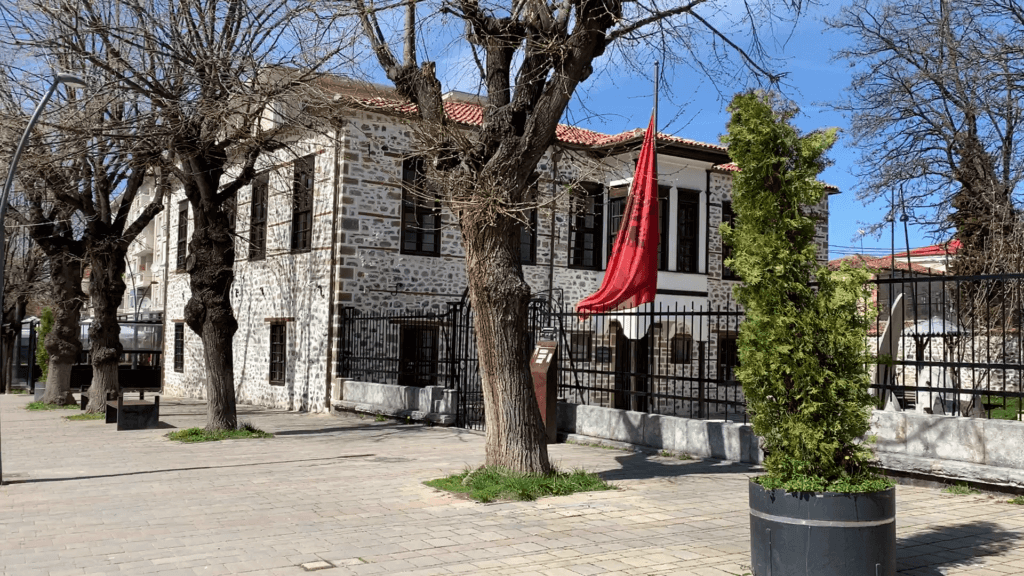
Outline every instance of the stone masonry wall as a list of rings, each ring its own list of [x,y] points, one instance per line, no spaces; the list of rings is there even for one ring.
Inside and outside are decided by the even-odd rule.
[[[327,370],[331,245],[336,165],[343,161],[336,156],[332,137],[322,136],[296,142],[285,151],[263,159],[258,170],[269,173],[266,256],[261,259],[249,259],[249,234],[251,203],[251,187],[242,188],[237,199],[235,280],[231,289],[231,300],[239,328],[234,340],[235,387],[238,401],[279,408],[318,411],[327,410]],[[182,322],[184,305],[189,295],[187,273],[171,272],[165,340],[169,354],[165,367],[165,393],[198,398],[205,398],[205,372],[200,338],[185,326],[185,369],[181,373],[173,371],[174,322]],[[293,160],[310,154],[314,156],[313,229],[310,251],[296,253],[291,250]],[[269,383],[270,322],[284,322],[286,329],[286,378],[283,384]],[[170,224],[173,242],[176,238],[178,214],[175,207]],[[171,205],[176,207],[183,195],[179,190]]]
[[[338,318],[346,306],[364,312],[439,312],[462,298],[466,285],[463,250],[453,214],[444,210],[439,257],[401,254],[402,160],[417,149],[412,128],[400,119],[372,112],[354,111],[339,121],[338,134],[298,139],[289,149],[262,160],[258,170],[270,172],[266,258],[250,261],[248,241],[252,190],[244,188],[237,197],[235,279],[230,296],[240,326],[233,345],[238,400],[267,406],[315,411],[326,409],[329,386],[340,384],[335,367],[327,364],[340,342]],[[577,181],[592,181],[602,185],[632,177],[632,154],[597,160],[585,153],[566,149],[556,165],[549,152],[539,163],[536,265],[524,265],[524,277],[536,295],[547,295],[551,261],[556,300],[568,307],[598,288],[605,272],[568,268],[570,229],[570,190]],[[661,287],[698,291],[706,288],[709,297],[692,300],[702,306],[726,306],[734,282],[721,280],[721,203],[731,198],[732,174],[709,171],[711,165],[671,159],[661,168],[663,184],[701,192],[701,223],[710,236],[701,243],[700,258],[709,274],[666,273]],[[166,288],[165,391],[200,399],[206,395],[200,338],[185,328],[185,371],[173,371],[174,323],[182,321],[184,305],[189,295],[188,276],[176,267],[177,203],[184,197],[179,189],[171,198],[160,238],[170,243],[168,282]],[[300,253],[290,251],[293,159],[310,154],[315,158],[313,249]],[[287,378],[283,385],[269,384],[270,322],[284,322],[287,327]],[[705,338],[714,379],[719,333],[713,329]],[[820,226],[818,242],[822,260],[827,252],[827,218]],[[610,334],[595,334],[594,346],[614,344]],[[601,245],[608,237],[606,209]],[[674,267],[675,250],[669,251],[670,269]],[[735,325],[718,328],[735,335]],[[657,351],[658,358],[667,356],[667,349]],[[676,226],[674,212],[669,227]]]

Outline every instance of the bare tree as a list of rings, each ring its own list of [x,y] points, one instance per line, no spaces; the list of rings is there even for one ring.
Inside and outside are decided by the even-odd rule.
[[[151,134],[160,133],[171,156],[170,172],[181,184],[192,209],[194,224],[186,267],[190,277],[191,296],[185,308],[185,323],[202,338],[207,373],[208,429],[232,429],[237,426],[232,345],[237,326],[229,299],[235,255],[227,204],[255,175],[257,162],[264,153],[283,147],[296,126],[314,117],[303,114],[292,115],[294,122],[271,127],[263,120],[272,113],[287,112],[288,105],[315,100],[315,83],[338,59],[346,45],[344,31],[337,29],[329,15],[321,14],[318,0],[72,0],[56,4],[41,0],[21,0],[12,36],[46,56],[71,55],[104,72],[114,85],[148,100],[155,121]]]
[[[13,365],[15,345],[30,302],[35,299],[44,291],[45,283],[44,279],[45,257],[40,249],[33,244],[25,228],[17,226],[9,217],[6,228],[6,255],[4,275],[4,300],[1,359],[3,372],[0,376],[0,392],[8,393],[12,391],[14,376]],[[28,361],[29,371],[34,368],[34,351],[30,351],[30,357]]]
[[[850,34],[857,43],[838,53],[838,57],[858,66],[849,89],[849,99],[838,107],[851,113],[853,142],[862,149],[858,198],[893,200],[894,209],[943,238],[953,231],[963,245],[953,263],[954,273],[973,274],[1019,271],[1024,260],[1017,190],[1024,172],[1024,151],[1019,144],[1024,100],[1024,53],[1019,42],[1024,32],[1024,4],[1014,0],[952,2],[948,0],[855,0],[829,24]]]
[[[44,345],[49,356],[44,402],[62,404],[66,403],[72,366],[82,348],[80,337],[80,316],[85,297],[82,287],[82,280],[85,246],[72,222],[73,210],[56,202],[46,182],[45,173],[63,169],[64,159],[45,154],[45,146],[39,145],[40,135],[46,132],[46,124],[37,124],[32,141],[19,165],[14,196],[7,212],[7,219],[21,227],[44,253],[47,283],[44,291],[53,303],[54,327],[45,337]],[[11,137],[4,140],[11,150],[3,150],[8,158],[27,120],[27,107],[24,102],[32,100],[33,93],[20,91],[10,68],[6,68],[0,78],[4,88],[0,95],[0,124]]]
[[[600,66],[632,65],[626,69],[636,74],[658,55],[672,65],[688,65],[698,72],[733,79],[752,75],[769,82],[779,81],[759,41],[759,24],[776,24],[782,15],[797,17],[806,3],[799,0],[783,3],[747,0],[739,4],[706,0],[660,4],[648,1],[594,0],[535,1],[420,0],[375,4],[362,0],[339,1],[342,12],[360,19],[364,37],[381,69],[402,97],[417,105],[422,145],[431,160],[426,176],[431,189],[458,215],[475,323],[486,414],[486,463],[519,472],[547,473],[551,468],[527,365],[526,310],[530,294],[519,259],[520,213],[537,178],[537,163],[554,140],[556,128],[572,97]],[[454,37],[455,49],[471,55],[487,98],[481,128],[467,135],[447,117],[442,101],[444,88],[435,63],[425,54],[436,37]],[[738,44],[743,35],[750,41],[745,49]]]
[[[51,281],[55,303],[55,330],[46,338],[52,366],[48,373],[46,401],[60,402],[66,395],[71,366],[81,349],[78,324],[84,299],[81,289],[83,266],[90,267],[89,293],[93,316],[90,326],[90,355],[93,368],[89,412],[104,411],[107,394],[118,391],[118,366],[122,348],[117,312],[126,288],[123,278],[128,246],[162,209],[167,186],[153,186],[152,172],[165,164],[162,154],[165,148],[144,100],[104,91],[101,83],[88,100],[77,99],[75,93],[49,114],[34,135],[18,173],[26,206],[9,208],[10,217],[29,230],[30,235],[50,258]],[[147,183],[153,189],[148,205],[131,221],[129,217],[132,206]],[[7,117],[16,123],[23,106],[6,106]],[[106,75],[100,70],[90,76],[96,81]]]

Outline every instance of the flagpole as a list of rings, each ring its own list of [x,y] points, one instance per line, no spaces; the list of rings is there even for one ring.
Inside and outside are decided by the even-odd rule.
[[[653,157],[654,173],[657,178],[658,173],[657,150],[658,118],[658,108],[660,77],[660,61],[654,60],[654,92],[653,123],[654,137],[653,141],[654,151]],[[649,327],[651,336],[647,347],[649,356],[647,373],[651,374],[651,366],[654,362],[655,354],[654,344],[655,306],[657,295],[655,290],[655,295],[650,302],[649,311]],[[648,393],[648,397],[645,403],[648,412],[652,411],[653,381],[648,376],[645,388]],[[656,187],[654,200],[655,206],[659,205],[660,193]],[[668,245],[660,247],[665,254],[666,261]],[[659,222],[662,214],[659,213]],[[655,265],[660,266],[660,261]],[[654,277],[657,278],[657,270]],[[659,243],[661,238],[659,233]]]
[[[654,63],[654,105],[653,112],[655,131],[655,136],[657,133],[658,111],[659,81],[659,77],[660,63],[656,60]],[[655,167],[657,164],[657,158],[655,154]]]
[[[649,378],[642,378],[639,374],[639,339],[630,341],[631,369],[631,393],[630,410],[651,412],[650,389],[652,383]],[[653,155],[654,173],[657,176],[657,159],[656,140],[658,132],[657,119],[660,63],[655,59],[654,66],[654,104],[652,114],[653,141],[655,150]],[[655,354],[654,346],[653,329],[655,322],[655,296],[649,303],[648,314],[649,318],[648,329],[651,336],[648,341],[647,350],[647,360],[645,374],[650,374],[651,367]],[[639,325],[641,313],[638,309],[634,320]],[[656,190],[654,201],[657,206],[659,194]],[[662,251],[667,250],[667,246],[662,246]],[[660,261],[655,265],[660,267]]]

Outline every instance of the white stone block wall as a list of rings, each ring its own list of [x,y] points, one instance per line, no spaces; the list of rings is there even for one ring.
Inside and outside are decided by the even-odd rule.
[[[327,369],[331,247],[336,164],[344,162],[335,152],[331,134],[295,142],[292,146],[262,161],[259,169],[269,171],[266,257],[262,259],[249,260],[249,230],[251,203],[251,188],[243,188],[237,198],[235,279],[231,289],[232,306],[239,325],[233,344],[236,396],[239,402],[296,410],[327,411]],[[165,334],[165,393],[200,398],[205,398],[205,371],[200,338],[186,326],[186,349],[184,373],[173,371],[174,323],[183,321],[183,310],[189,296],[188,274],[173,270],[170,275]],[[293,160],[311,154],[315,157],[312,247],[309,251],[292,253],[291,246]],[[269,383],[270,321],[284,321],[287,336],[286,381],[282,384]],[[179,190],[172,201],[174,212],[170,220],[171,242],[176,241],[177,221],[177,202],[185,196]]]

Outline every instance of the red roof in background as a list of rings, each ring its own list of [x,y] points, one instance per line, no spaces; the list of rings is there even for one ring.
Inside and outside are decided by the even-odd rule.
[[[828,261],[828,267],[833,270],[839,270],[843,263],[848,263],[853,268],[863,268],[877,272],[884,272],[893,269],[893,258],[889,256],[877,257],[855,254],[841,258]],[[909,270],[914,273],[930,275],[944,275],[943,271],[914,263],[910,263]],[[909,266],[904,256],[903,260],[895,259],[895,270],[907,271]]]
[[[961,246],[961,241],[955,239],[943,244],[937,244],[920,248],[916,248],[906,252],[896,254],[897,258],[901,257],[905,258],[909,255],[911,257],[937,256],[952,255],[956,254]]]

